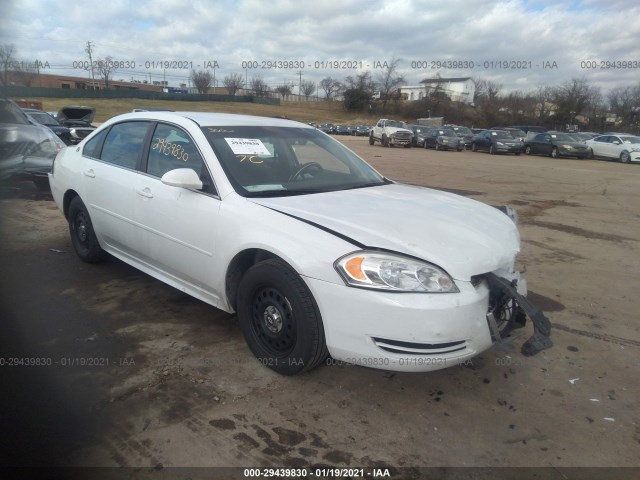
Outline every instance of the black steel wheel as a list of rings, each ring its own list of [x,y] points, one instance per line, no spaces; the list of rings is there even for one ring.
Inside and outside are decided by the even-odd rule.
[[[260,363],[281,374],[292,375],[312,369],[327,357],[324,329],[318,307],[310,291],[300,276],[283,261],[279,259],[270,259],[252,266],[244,275],[239,286],[237,302],[238,319],[247,344]]]
[[[73,246],[78,256],[84,261],[88,263],[97,263],[103,261],[107,255],[101,247],[95,234],[89,214],[85,206],[80,197],[76,196],[70,203],[68,213],[68,220],[70,233]]]

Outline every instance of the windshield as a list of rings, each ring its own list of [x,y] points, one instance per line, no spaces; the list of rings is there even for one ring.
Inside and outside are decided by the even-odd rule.
[[[457,137],[456,133],[452,130],[438,130],[438,135],[440,136],[453,137]]]
[[[407,128],[407,125],[403,122],[395,120],[387,120],[386,122],[386,126],[388,127],[403,128]]]
[[[491,131],[490,134],[492,137],[497,138],[509,139],[513,138],[508,132],[504,131]]]
[[[567,134],[551,134],[552,139],[558,141],[575,142],[576,140],[575,138]]]
[[[227,126],[223,127],[201,127],[221,163],[236,192],[243,196],[284,196],[324,192],[379,185],[390,183],[365,162],[338,142],[314,129],[304,128],[249,126]]]
[[[471,130],[469,128],[465,127],[453,127],[453,130],[459,135],[471,135],[473,134]]]
[[[60,125],[59,122],[49,115],[49,114],[37,112],[30,112],[29,115],[35,121],[40,124],[50,126],[56,126]]]

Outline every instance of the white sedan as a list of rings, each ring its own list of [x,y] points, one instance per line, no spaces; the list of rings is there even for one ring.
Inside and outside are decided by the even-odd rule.
[[[106,122],[78,145],[63,150],[56,159],[49,179],[55,202],[68,220],[73,246],[82,260],[96,263],[109,254],[211,305],[237,315],[248,346],[261,363],[285,375],[309,370],[331,356],[334,360],[390,370],[427,371],[459,364],[492,346],[514,328],[524,326],[525,312],[533,319],[535,333],[523,347],[523,353],[532,354],[550,346],[548,320],[525,300],[526,284],[513,267],[519,248],[519,235],[514,220],[496,208],[449,193],[391,182],[338,142],[313,127],[287,120],[236,115],[181,112],[144,112],[121,115]]]
[[[622,133],[620,134],[607,134],[598,136],[585,142],[591,148],[594,157],[618,160],[623,163],[636,162],[640,162],[640,137]]]

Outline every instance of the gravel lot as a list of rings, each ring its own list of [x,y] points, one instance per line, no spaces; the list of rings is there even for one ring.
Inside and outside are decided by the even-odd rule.
[[[515,353],[491,350],[467,364],[428,374],[401,374],[343,365],[326,365],[300,377],[281,377],[256,362],[245,344],[234,317],[187,296],[113,259],[102,265],[84,265],[73,253],[65,221],[48,194],[40,194],[28,183],[1,187],[1,258],[3,269],[1,290],[2,357],[52,358],[52,366],[0,366],[4,388],[1,403],[3,464],[166,467],[177,466],[253,466],[296,467],[320,465],[371,467],[514,466],[640,466],[639,366],[640,166],[599,161],[393,148],[370,146],[364,137],[338,138],[393,180],[448,190],[494,205],[507,204],[518,209],[522,239],[521,268],[526,268],[531,300],[547,313],[554,325],[554,347],[531,358],[521,357],[519,347],[533,329],[527,324],[527,336],[515,340]]]

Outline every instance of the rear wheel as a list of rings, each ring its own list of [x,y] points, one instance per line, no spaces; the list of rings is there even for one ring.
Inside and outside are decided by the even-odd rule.
[[[69,227],[72,243],[77,255],[84,261],[88,263],[97,263],[103,261],[107,255],[101,247],[95,234],[89,214],[85,206],[80,197],[76,196],[71,202],[69,206],[68,217]]]
[[[328,355],[326,345],[323,325],[318,307],[310,291],[300,276],[288,265],[280,259],[269,259],[253,266],[246,272],[239,285],[237,304],[238,318],[247,344],[260,363],[281,374],[292,375],[312,369],[323,361]]]

